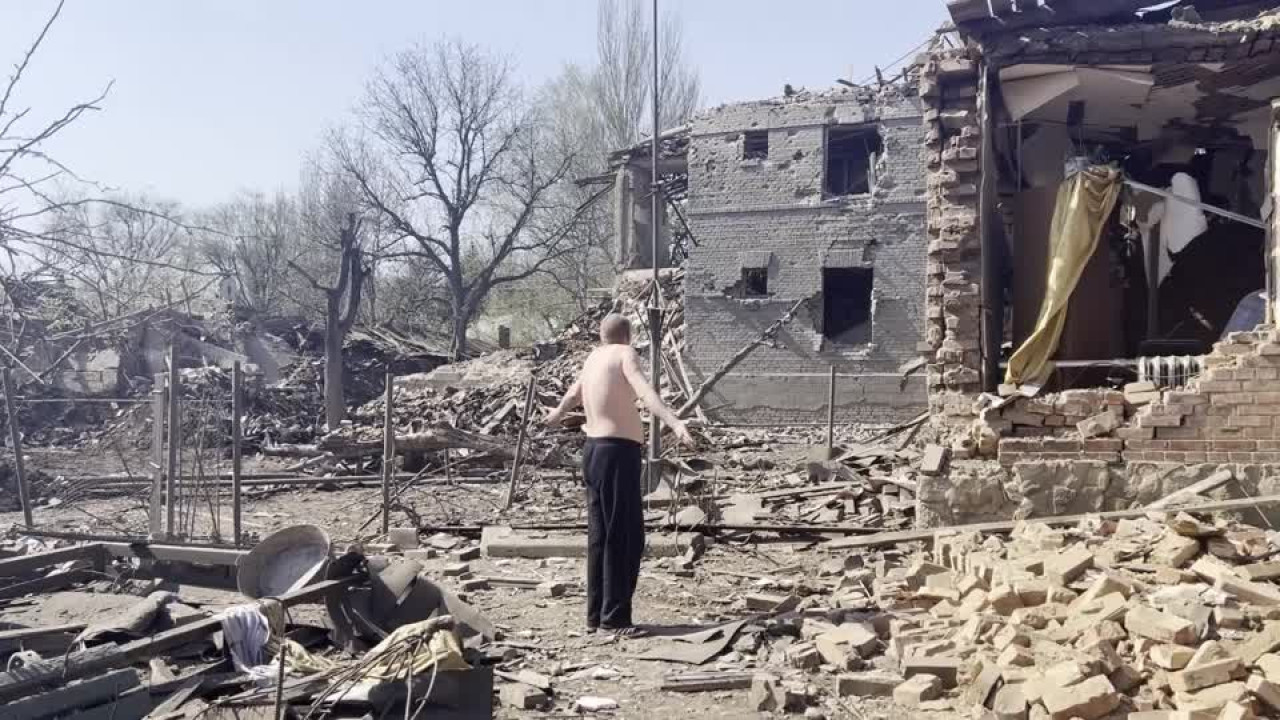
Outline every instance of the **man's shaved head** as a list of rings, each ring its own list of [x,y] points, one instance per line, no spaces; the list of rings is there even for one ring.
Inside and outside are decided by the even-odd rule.
[[[631,338],[631,325],[629,320],[621,314],[611,313],[602,320],[600,330],[601,341],[605,344],[630,344]]]

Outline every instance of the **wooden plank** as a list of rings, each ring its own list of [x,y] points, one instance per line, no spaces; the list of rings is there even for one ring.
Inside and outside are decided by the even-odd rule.
[[[203,678],[198,676],[192,676],[179,681],[177,688],[169,694],[169,696],[152,710],[151,715],[159,717],[175,711],[188,701],[201,685]]]
[[[753,672],[699,672],[668,675],[664,677],[661,686],[661,690],[679,692],[698,692],[743,689],[751,687]]]
[[[8,703],[15,699],[35,692],[42,688],[81,678],[128,664],[119,646],[112,642],[59,658],[38,661],[0,674],[0,703]]]
[[[1191,500],[1196,496],[1215,489],[1225,484],[1234,478],[1231,469],[1221,469],[1206,478],[1187,487],[1176,491],[1148,505],[1147,508],[1152,509],[1163,508],[1178,504],[1184,501]]]
[[[7,599],[19,597],[29,594],[46,592],[64,589],[75,584],[92,580],[95,574],[83,568],[62,573],[54,574],[28,581],[5,586],[0,589],[0,599]]]
[[[74,560],[89,560],[98,565],[103,557],[101,546],[97,544],[84,545],[58,549],[4,560],[0,560],[0,577],[19,577],[48,566]]]
[[[96,706],[117,697],[123,692],[139,685],[137,674],[133,669],[125,668],[108,673],[100,677],[64,686],[49,692],[6,704],[3,710],[4,720],[40,720],[76,709]]]
[[[197,564],[235,567],[241,558],[248,554],[248,550],[164,544],[125,543],[119,542],[103,542],[98,544],[112,557],[148,559],[165,562],[187,562]]]
[[[1007,533],[1012,531],[1016,523],[1012,521],[999,521],[928,529],[897,531],[837,539],[825,544],[823,549],[834,550],[888,546],[907,542],[930,541],[940,533],[976,532],[981,533]],[[1179,507],[1179,511],[1198,512],[1241,511],[1280,504],[1280,494],[1214,502],[1207,502]],[[1142,517],[1151,512],[1147,507],[1138,509],[1058,516],[1028,518],[1025,522],[1038,522],[1053,526],[1066,526],[1073,525],[1086,518],[1117,519]]]

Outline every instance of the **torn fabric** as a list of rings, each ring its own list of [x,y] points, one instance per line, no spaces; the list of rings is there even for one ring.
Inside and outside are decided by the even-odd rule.
[[[1034,330],[1011,357],[1005,379],[1007,384],[1042,383],[1054,369],[1051,359],[1057,350],[1066,317],[1067,305],[1085,267],[1094,252],[1107,221],[1116,204],[1121,187],[1121,175],[1118,169],[1106,166],[1092,166],[1067,178],[1059,188],[1050,232],[1046,290]]]

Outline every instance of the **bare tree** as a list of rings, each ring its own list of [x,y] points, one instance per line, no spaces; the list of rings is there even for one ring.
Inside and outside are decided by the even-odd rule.
[[[651,131],[652,31],[647,2],[640,0],[600,0],[598,7],[596,63],[590,68],[571,65],[541,90],[540,105],[547,116],[551,142],[577,149],[569,175],[576,180],[596,178],[595,182],[564,185],[556,189],[560,208],[576,208],[581,217],[569,242],[573,249],[545,268],[552,279],[548,291],[554,306],[576,308],[565,320],[586,309],[592,301],[589,291],[609,284],[615,259],[609,241],[612,231],[612,215],[607,202],[601,202],[609,193],[608,178],[601,177],[610,152],[637,144]],[[662,20],[659,54],[661,127],[668,128],[685,122],[698,107],[700,84],[697,72],[686,56],[681,20],[670,12]],[[566,294],[574,301],[567,305],[559,300]]]
[[[539,140],[538,118],[524,99],[507,62],[470,45],[455,41],[415,47],[393,57],[371,80],[360,113],[362,133],[336,133],[331,147],[342,168],[356,181],[365,202],[387,228],[406,242],[399,255],[420,257],[442,274],[448,291],[453,356],[466,356],[468,328],[493,288],[527,279],[568,250],[564,220],[551,214],[551,190],[567,176],[572,158],[546,153]]]
[[[190,269],[189,257],[184,254],[182,228],[170,220],[179,216],[178,204],[138,197],[107,204],[70,203],[57,208],[42,233],[42,258],[73,282],[73,286],[83,298],[82,306],[92,313],[86,320],[102,321],[141,310],[170,303],[183,294]]]
[[[591,90],[603,127],[607,151],[637,143],[648,131],[651,104],[653,47],[651,22],[646,11],[648,3],[641,0],[600,0],[597,25],[597,66],[591,80]],[[660,127],[667,128],[685,121],[697,107],[700,90],[699,74],[685,59],[682,26],[677,16],[668,14],[663,18],[659,45]]]
[[[357,214],[358,196],[346,177],[329,171],[317,163],[305,175],[299,201],[302,234],[305,238],[296,257],[287,262],[324,300],[325,337],[324,392],[326,421],[330,429],[335,429],[346,416],[344,377],[344,344],[358,317],[366,279],[370,273],[366,244],[367,230]]]
[[[233,283],[232,299],[235,305],[253,315],[271,316],[309,308],[311,304],[290,302],[297,293],[288,262],[299,255],[299,211],[295,199],[281,192],[270,198],[260,193],[250,193],[218,206],[203,215],[202,224],[209,229],[196,234],[197,245],[204,260]]]

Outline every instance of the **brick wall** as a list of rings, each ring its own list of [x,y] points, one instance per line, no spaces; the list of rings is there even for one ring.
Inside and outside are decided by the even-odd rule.
[[[1132,403],[1117,391],[1074,391],[1077,398],[1093,398],[1094,404],[1082,402],[1077,411],[1099,410],[1124,415],[1126,421],[1104,437],[1087,437],[1067,423],[1055,427],[1044,423],[1053,413],[1052,400],[1022,400],[1000,409],[981,411],[985,430],[1002,436],[998,441],[998,457],[1003,466],[1031,460],[1082,458],[1117,463],[1160,463],[1258,465],[1280,463],[1280,341],[1280,334],[1268,327],[1247,333],[1232,333],[1205,358],[1206,370],[1185,388],[1137,394],[1154,398],[1151,402]]]
[[[852,90],[730,105],[710,110],[693,120],[689,150],[689,223],[698,244],[685,266],[686,367],[696,385],[804,298],[810,301],[778,334],[776,343],[757,348],[716,386],[702,405],[726,422],[772,423],[817,422],[826,419],[829,367],[838,369],[837,416],[841,422],[895,422],[915,416],[926,406],[923,376],[903,379],[898,368],[918,355],[918,343],[923,334],[926,261],[922,109],[918,98],[889,91]],[[823,265],[842,265],[867,264],[874,270],[870,343],[835,348],[821,336]],[[884,146],[875,166],[876,183],[869,194],[834,198],[824,197],[826,130],[833,123],[875,127]],[[743,298],[739,286],[743,266],[766,260],[769,292],[765,298]],[[743,160],[743,131],[768,131],[768,160]]]
[[[927,205],[928,209],[927,322],[923,341],[931,361],[927,369],[929,404],[936,418],[966,421],[973,416],[973,396],[981,390],[981,341],[980,320],[982,265],[978,204],[981,137],[978,108],[977,65],[964,49],[934,53],[924,66],[919,91],[929,107],[925,114],[925,143],[928,174]]]

